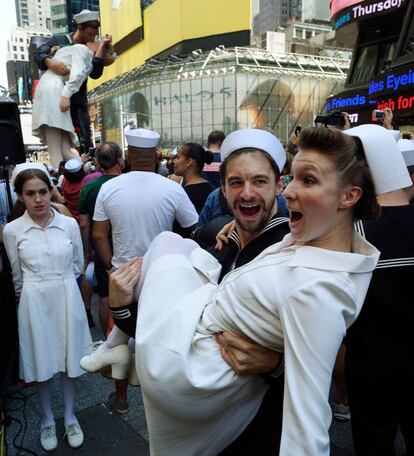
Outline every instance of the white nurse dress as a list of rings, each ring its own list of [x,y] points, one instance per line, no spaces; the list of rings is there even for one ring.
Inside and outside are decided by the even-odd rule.
[[[41,382],[50,379],[55,373],[66,372],[69,377],[78,377],[84,372],[80,367],[79,362],[91,340],[85,309],[76,279],[80,275],[83,265],[83,248],[79,228],[75,220],[53,210],[53,220],[44,229],[36,224],[27,213],[4,227],[4,243],[12,268],[15,291],[21,294],[18,310],[18,321],[20,352],[20,375],[26,382],[35,381]]]
[[[139,301],[136,337],[136,358],[147,418],[152,456],[215,456],[238,437],[256,414],[267,387],[258,375],[239,376],[223,361],[214,337],[215,333],[225,330],[238,334],[244,334],[263,346],[285,353],[285,386],[283,428],[280,454],[296,456],[329,456],[329,429],[331,414],[328,399],[332,371],[338,349],[348,326],[355,320],[361,308],[379,252],[355,232],[352,253],[337,252],[308,246],[294,245],[289,234],[283,241],[268,248],[252,262],[227,274],[220,284],[216,283],[220,268],[216,260],[205,251],[196,248],[188,257],[176,253],[160,257],[148,268]],[[208,283],[203,285],[199,272],[208,278]]]

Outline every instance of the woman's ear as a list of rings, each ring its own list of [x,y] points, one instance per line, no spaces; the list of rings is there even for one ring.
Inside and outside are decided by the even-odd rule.
[[[361,197],[363,192],[362,191],[361,187],[357,186],[351,186],[353,187],[348,187],[343,193],[339,206],[340,209],[347,209],[352,207],[358,202]]]

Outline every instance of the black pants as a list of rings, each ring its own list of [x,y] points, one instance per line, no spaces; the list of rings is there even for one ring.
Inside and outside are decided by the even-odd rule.
[[[282,375],[270,386],[263,399],[261,406],[253,420],[238,438],[223,451],[218,456],[236,456],[249,455],[274,456],[279,454],[282,428],[283,408],[284,376]]]
[[[356,456],[392,456],[396,455],[394,443],[399,425],[406,444],[406,456],[414,456],[414,420],[413,416],[414,404],[414,368],[388,368],[380,369],[374,374],[372,369],[364,368],[367,362],[362,359],[353,359],[351,354],[347,353],[346,362],[346,375],[350,409],[352,420],[352,431]],[[383,362],[387,364],[387,357],[384,356]]]
[[[81,153],[87,153],[93,145],[91,135],[90,120],[87,106],[79,105],[71,103],[70,111],[73,124],[76,132],[80,141]]]

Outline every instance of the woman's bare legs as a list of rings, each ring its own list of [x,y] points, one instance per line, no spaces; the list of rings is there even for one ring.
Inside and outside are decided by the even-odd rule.
[[[79,154],[72,150],[73,144],[70,133],[64,130],[57,128],[47,126],[43,126],[45,138],[48,147],[48,151],[51,158],[51,162],[53,167],[57,169],[59,165],[62,160],[68,160],[72,158],[80,159]]]

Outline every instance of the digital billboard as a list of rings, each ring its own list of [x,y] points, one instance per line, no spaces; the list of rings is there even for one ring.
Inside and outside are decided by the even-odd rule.
[[[404,5],[407,0],[367,0],[363,1],[357,0],[331,0],[331,21],[335,30],[339,29],[341,27],[362,19],[366,19],[377,14],[382,14],[394,11]]]

